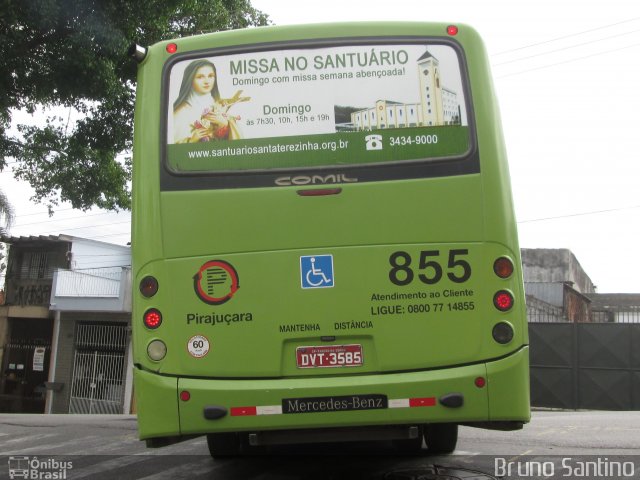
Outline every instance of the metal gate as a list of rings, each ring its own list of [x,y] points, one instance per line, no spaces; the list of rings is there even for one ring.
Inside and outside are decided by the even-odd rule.
[[[531,367],[531,402],[533,406],[575,409],[625,410],[640,410],[640,323],[529,323]]]
[[[80,323],[77,327],[69,413],[82,414],[121,414],[123,410],[128,333],[126,324],[96,324]]]

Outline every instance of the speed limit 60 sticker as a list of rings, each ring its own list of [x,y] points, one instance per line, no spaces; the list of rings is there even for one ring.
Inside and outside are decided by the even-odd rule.
[[[207,355],[208,351],[209,353],[210,345],[209,341],[204,335],[195,335],[189,339],[188,344],[188,350],[190,355],[195,358],[201,358]]]

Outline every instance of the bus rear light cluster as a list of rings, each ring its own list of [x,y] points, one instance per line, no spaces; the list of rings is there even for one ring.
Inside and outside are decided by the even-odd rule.
[[[505,257],[501,257],[496,259],[493,266],[494,272],[497,276],[503,279],[507,279],[513,274],[514,268],[513,262],[509,258]]]
[[[514,331],[512,326],[507,322],[499,322],[493,327],[492,332],[493,337],[496,342],[504,345],[510,343],[514,336]]]
[[[149,309],[144,313],[143,318],[144,323],[147,328],[152,329],[157,329],[161,325],[162,321],[162,315],[160,311],[156,309]]]
[[[147,354],[151,360],[155,361],[159,361],[165,358],[167,352],[167,348],[165,343],[160,340],[155,339],[150,342],[147,347]]]
[[[139,289],[142,295],[147,298],[153,297],[157,293],[159,286],[158,282],[156,278],[152,276],[146,276],[140,281]]]
[[[499,310],[503,312],[509,311],[513,307],[514,303],[514,299],[513,295],[509,292],[505,290],[502,290],[497,292],[494,296],[493,302],[495,307]]]

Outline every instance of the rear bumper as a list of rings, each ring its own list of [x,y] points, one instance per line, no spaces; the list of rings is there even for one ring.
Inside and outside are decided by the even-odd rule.
[[[140,438],[176,437],[219,432],[255,432],[271,430],[304,429],[404,424],[497,422],[502,421],[528,422],[530,414],[529,403],[528,347],[523,347],[512,355],[492,362],[439,370],[375,375],[253,380],[220,380],[167,377],[136,369],[135,374]],[[486,385],[480,389],[474,382],[477,377],[485,377]],[[191,394],[188,401],[179,400],[179,393],[186,390]],[[463,403],[446,401],[452,396],[462,396]]]

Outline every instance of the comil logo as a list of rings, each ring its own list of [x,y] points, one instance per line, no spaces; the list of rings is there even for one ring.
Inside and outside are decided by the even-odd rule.
[[[202,265],[194,277],[194,289],[197,296],[204,302],[210,305],[219,305],[223,304],[232,298],[239,288],[239,279],[236,269],[230,264],[222,260],[212,260]]]
[[[275,181],[276,185],[283,186],[321,185],[326,184],[349,183],[353,183],[358,182],[358,178],[354,178],[348,177],[344,174],[338,173],[340,174],[316,175],[308,175],[288,176],[278,177]]]
[[[9,479],[21,478],[28,479],[54,479],[63,480],[68,478],[68,471],[74,467],[71,461],[62,461],[51,458],[43,459],[38,459],[38,457],[18,456],[12,456],[8,458]]]

